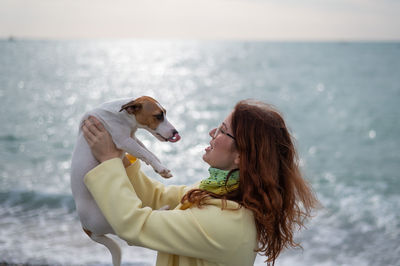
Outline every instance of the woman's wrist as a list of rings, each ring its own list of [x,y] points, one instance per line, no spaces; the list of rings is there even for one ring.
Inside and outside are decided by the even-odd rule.
[[[109,160],[117,158],[120,158],[120,154],[106,154],[104,155],[99,158],[99,162],[102,163]]]

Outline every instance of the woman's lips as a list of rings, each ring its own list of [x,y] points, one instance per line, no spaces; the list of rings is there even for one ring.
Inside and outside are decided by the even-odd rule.
[[[212,149],[211,145],[205,148],[206,153],[207,152],[211,151],[213,148]]]

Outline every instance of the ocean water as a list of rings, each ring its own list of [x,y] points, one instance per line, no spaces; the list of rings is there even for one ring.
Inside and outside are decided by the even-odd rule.
[[[138,136],[173,172],[174,178],[162,181],[148,166],[142,166],[147,174],[167,184],[190,184],[207,176],[207,165],[200,159],[210,139],[208,131],[219,124],[231,110],[237,101],[247,98],[255,98],[275,105],[283,114],[296,140],[304,175],[311,183],[323,207],[307,225],[307,229],[295,235],[304,248],[284,251],[275,264],[280,266],[339,265],[400,265],[400,43],[323,43],[172,41],[57,41],[1,40],[0,46],[0,262],[57,265],[111,265],[110,256],[104,248],[88,239],[80,228],[69,186],[70,159],[76,136],[79,118],[87,110],[103,102],[116,98],[149,95],[157,98],[168,111],[169,119],[181,133],[182,140],[175,144],[159,142],[145,131],[139,131]],[[121,241],[123,248],[123,265],[154,265],[156,252],[143,248],[129,247]],[[263,257],[257,257],[255,266],[263,265]]]

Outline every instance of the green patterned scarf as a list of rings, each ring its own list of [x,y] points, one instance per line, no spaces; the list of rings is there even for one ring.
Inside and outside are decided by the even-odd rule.
[[[208,170],[210,174],[210,177],[201,181],[199,188],[205,190],[206,190],[219,195],[223,195],[236,190],[239,186],[239,169],[234,170],[229,177],[228,182],[226,182],[228,175],[231,171],[225,170],[221,170],[216,168],[210,167]]]

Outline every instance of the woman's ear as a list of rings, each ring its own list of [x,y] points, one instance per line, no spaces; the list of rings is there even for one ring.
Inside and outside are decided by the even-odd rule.
[[[239,168],[240,160],[240,156],[239,152],[236,152],[234,160],[235,166],[236,164]]]

